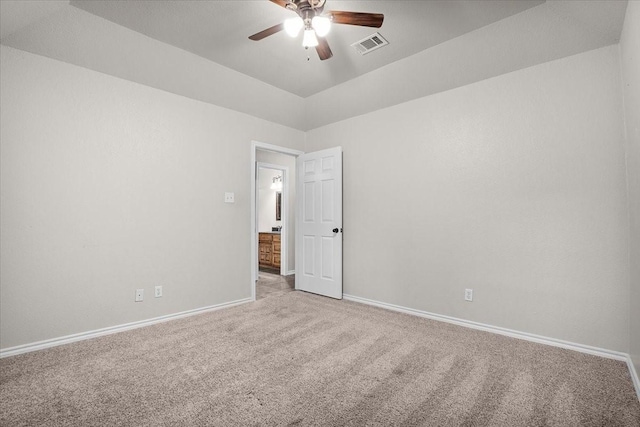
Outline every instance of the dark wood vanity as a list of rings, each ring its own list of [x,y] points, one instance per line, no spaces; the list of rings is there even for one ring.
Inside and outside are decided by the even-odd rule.
[[[259,266],[262,267],[280,269],[281,255],[281,234],[279,233],[259,232]]]

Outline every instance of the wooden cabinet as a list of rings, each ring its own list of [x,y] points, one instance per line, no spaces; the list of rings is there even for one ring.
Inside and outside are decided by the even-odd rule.
[[[259,235],[259,266],[262,267],[275,268],[279,269],[281,260],[281,235],[277,233],[261,233]]]

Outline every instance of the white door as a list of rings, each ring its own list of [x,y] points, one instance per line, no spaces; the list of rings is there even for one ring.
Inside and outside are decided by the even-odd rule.
[[[298,156],[296,166],[297,203],[296,256],[296,289],[336,298],[342,300],[342,147],[337,147]]]

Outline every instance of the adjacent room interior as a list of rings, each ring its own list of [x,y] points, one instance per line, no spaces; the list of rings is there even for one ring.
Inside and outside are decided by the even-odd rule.
[[[632,0],[413,1],[267,0],[245,1],[0,1],[0,425],[464,425],[639,425],[640,413],[640,2]],[[310,153],[335,147],[342,149],[341,300],[295,290],[303,261],[296,256],[299,207],[295,153]],[[324,37],[307,13],[328,17],[332,29]],[[284,21],[299,16],[302,27],[290,38]],[[262,271],[267,288],[255,285]],[[279,206],[275,188],[282,178]]]
[[[296,171],[295,156],[263,150],[256,150],[256,222],[258,245],[257,249],[258,275],[256,282],[256,299],[280,295],[295,289],[295,215],[296,198],[295,185],[290,184],[291,177],[295,177]]]

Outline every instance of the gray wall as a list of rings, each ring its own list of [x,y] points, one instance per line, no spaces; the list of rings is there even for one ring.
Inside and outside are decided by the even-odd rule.
[[[629,204],[631,229],[630,238],[630,283],[631,287],[630,304],[630,352],[637,372],[640,373],[640,2],[631,1],[628,5],[620,44],[625,110],[627,145],[627,164],[629,192]]]
[[[250,146],[252,139],[302,149],[304,133],[260,119],[78,67],[2,46],[0,77],[1,90],[0,179],[1,206],[0,349],[250,297]],[[145,288],[145,302],[134,304],[134,289]],[[235,204],[224,204],[224,191],[235,191]],[[164,297],[157,299],[152,297],[154,285],[163,285]]]
[[[256,208],[258,219],[258,232],[271,232],[271,227],[279,227],[283,224],[281,220],[276,220],[276,195],[277,191],[271,188],[274,178],[283,173],[276,169],[259,168],[256,188],[258,191]]]
[[[630,2],[621,44],[554,61],[319,128],[306,133],[307,151],[338,145],[344,146],[345,293],[575,342],[631,353],[640,372],[640,169],[638,39],[639,4]],[[303,150],[304,133],[270,122],[3,46],[1,59],[0,220],[2,269],[0,273],[0,349],[249,297],[249,146],[251,139]],[[134,288],[146,288],[145,303],[133,303]],[[165,297],[155,300],[150,295],[154,285],[163,284]],[[236,191],[236,204],[223,204],[224,191]],[[463,288],[475,289],[475,301],[463,302]]]
[[[307,151],[338,145],[344,148],[344,289],[347,294],[559,339],[627,352],[629,339],[628,231],[623,118],[618,46],[611,46],[518,71],[322,127],[307,133]],[[474,302],[463,300],[464,288],[474,288]]]
[[[282,226],[282,220],[276,220],[276,190],[271,188],[273,182],[273,178],[283,174],[281,171],[275,169],[259,168],[257,176],[257,204],[256,204],[258,227],[258,232],[271,232],[273,227]]]

